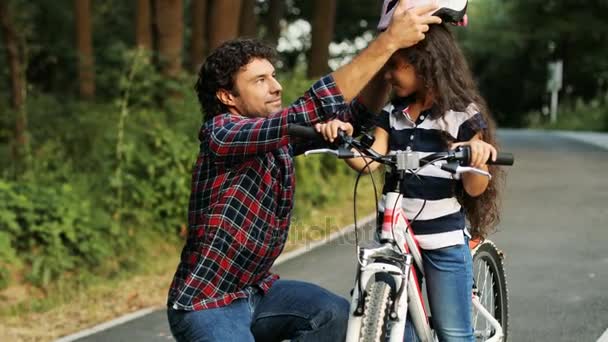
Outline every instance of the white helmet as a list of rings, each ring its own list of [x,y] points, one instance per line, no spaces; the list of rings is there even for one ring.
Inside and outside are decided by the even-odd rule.
[[[432,14],[441,17],[444,23],[451,23],[459,25],[466,25],[467,21],[466,12],[468,0],[435,0],[440,8]],[[394,11],[399,0],[384,0],[381,18],[377,28],[380,32],[384,30],[388,27]],[[408,0],[408,9],[434,3],[433,0]]]

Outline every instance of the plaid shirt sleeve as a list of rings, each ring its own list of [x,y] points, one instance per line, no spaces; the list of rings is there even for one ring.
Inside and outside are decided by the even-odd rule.
[[[201,139],[208,139],[210,152],[221,158],[238,158],[270,152],[288,144],[287,128],[290,123],[309,125],[325,120],[346,107],[344,100],[331,75],[327,75],[318,81],[301,97],[288,107],[277,113],[267,118],[242,118],[228,114],[217,116],[201,132]]]
[[[355,135],[359,133],[361,130],[365,130],[370,128],[374,125],[375,121],[375,114],[369,111],[366,106],[361,103],[358,99],[354,99],[354,100],[350,102],[348,106],[346,106],[335,114],[335,118],[340,120],[346,122],[353,124],[355,131]]]

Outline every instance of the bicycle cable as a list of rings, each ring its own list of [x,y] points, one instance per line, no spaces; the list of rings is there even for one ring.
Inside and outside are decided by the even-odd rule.
[[[444,156],[442,156],[428,162],[424,165],[416,170],[417,171],[412,172],[413,174],[418,175],[418,173],[427,167],[432,165],[433,166],[437,167],[437,165],[432,164],[434,163],[441,160],[446,159],[446,157]]]
[[[355,183],[354,187],[353,204],[354,222],[355,238],[355,252],[359,265],[363,266],[362,262],[359,257],[357,250],[359,244],[358,239],[357,214],[357,207],[356,203],[357,197],[357,190],[360,178],[363,174],[365,169],[367,169],[369,174],[372,181],[372,185],[374,190],[375,208],[375,212],[377,216],[378,210],[378,200],[376,183],[371,169],[369,165],[375,161],[371,160],[366,162],[365,166],[360,170],[358,172]],[[360,149],[354,148],[359,152],[361,153]],[[366,157],[361,157],[364,158],[364,162]]]

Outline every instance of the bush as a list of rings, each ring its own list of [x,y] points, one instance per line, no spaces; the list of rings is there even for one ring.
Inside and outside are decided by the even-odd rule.
[[[553,123],[550,122],[550,116],[537,112],[531,112],[526,115],[528,127],[533,128],[552,129],[571,130],[594,131],[608,131],[608,102],[599,100],[591,101],[587,103],[579,100],[574,103],[566,103],[560,104],[559,110],[557,114],[557,122]]]
[[[111,104],[100,104],[61,100],[55,97],[32,92],[28,100],[32,166],[26,173],[0,180],[0,288],[9,285],[11,273],[24,273],[28,282],[43,287],[64,276],[94,273],[99,276],[112,275],[120,269],[132,270],[145,247],[141,239],[179,241],[179,234],[187,223],[187,211],[192,167],[198,152],[198,133],[201,117],[198,103],[191,87],[194,81],[185,79],[179,84],[181,96],[161,100],[167,108],[154,108],[155,99],[146,95],[157,81],[155,73],[139,72],[131,79],[121,80],[120,89],[130,88],[130,95]],[[334,188],[351,183],[353,173],[349,173],[346,165],[329,156],[296,158],[296,215],[305,217],[310,209],[336,204],[340,195]],[[295,74],[283,83],[286,105],[300,96],[314,83]],[[0,147],[7,148],[9,129],[0,132]],[[132,65],[146,69],[145,58],[141,64]],[[11,166],[3,166],[5,176]],[[10,119],[2,118],[1,123],[10,123]]]
[[[113,175],[111,185],[116,194],[119,190],[123,194],[122,203],[115,203],[121,212],[124,220],[140,225],[145,225],[162,232],[176,233],[187,221],[187,210],[190,185],[191,167],[196,157],[197,149],[196,139],[159,123],[150,127],[141,127],[138,132],[130,132],[131,137],[125,142],[125,155],[123,164],[119,173]],[[141,112],[139,121],[160,114],[153,112]]]
[[[9,266],[18,256],[27,266],[26,278],[37,286],[46,286],[53,280],[68,272],[80,272],[99,266],[106,258],[119,254],[125,248],[127,239],[107,215],[92,206],[91,202],[67,184],[50,187],[43,186],[33,183],[15,183],[0,180],[0,225],[1,229],[0,242],[3,251],[0,255]],[[7,276],[7,271],[4,267],[3,277]],[[8,280],[2,282],[7,285]]]

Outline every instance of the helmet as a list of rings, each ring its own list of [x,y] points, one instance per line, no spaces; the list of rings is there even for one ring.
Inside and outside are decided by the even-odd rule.
[[[444,23],[451,23],[457,25],[465,26],[467,23],[466,8],[467,10],[468,0],[436,0],[439,9],[434,12],[433,15],[440,17]],[[384,30],[388,27],[394,11],[399,0],[384,0],[381,18],[377,28],[380,32]],[[408,9],[434,3],[433,0],[408,0]]]

